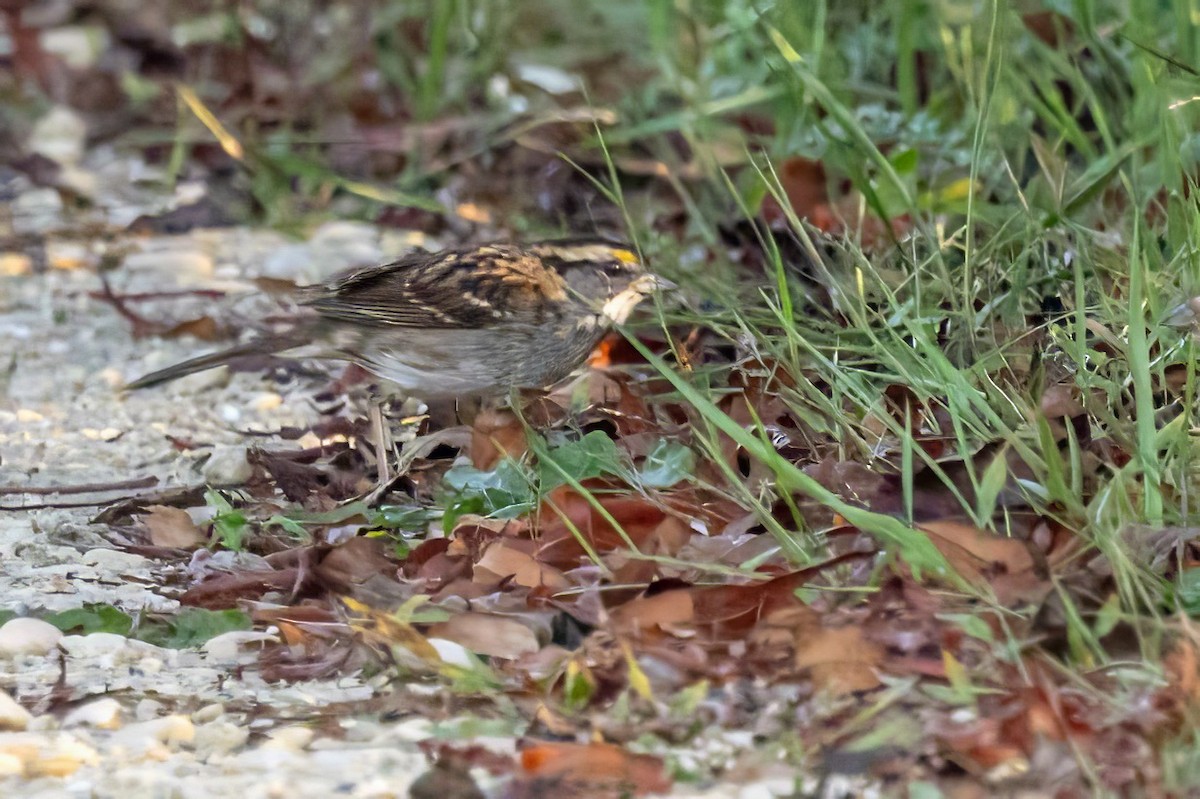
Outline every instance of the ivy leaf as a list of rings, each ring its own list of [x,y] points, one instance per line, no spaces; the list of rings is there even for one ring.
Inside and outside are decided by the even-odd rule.
[[[247,531],[248,519],[241,511],[234,509],[230,502],[220,492],[210,489],[205,492],[205,499],[207,504],[216,509],[216,513],[213,517],[213,528],[221,545],[230,550],[239,551],[243,548],[244,539]]]
[[[564,474],[578,482],[607,474],[620,475],[626,471],[619,451],[614,441],[601,431],[592,431],[577,441],[568,442],[542,453],[539,464],[540,487],[544,493],[568,481]]]
[[[681,443],[664,439],[659,441],[646,457],[639,472],[639,478],[642,485],[651,488],[667,488],[693,476],[695,465],[695,452]]]
[[[482,471],[470,466],[455,466],[446,473],[444,480],[453,493],[446,507],[442,523],[446,532],[452,530],[458,518],[466,513],[476,513],[494,518],[507,519],[515,518],[532,510],[536,503],[536,496],[532,486],[530,476],[520,464],[510,459],[502,460],[492,471]]]
[[[45,620],[66,633],[89,634],[99,632],[113,633],[124,636],[129,634],[133,625],[132,617],[111,605],[90,603],[80,607],[59,612],[45,618]]]
[[[234,609],[215,611],[198,608],[189,608],[181,611],[167,622],[165,626],[157,626],[146,629],[138,637],[142,640],[162,647],[178,649],[196,647],[223,633],[240,630],[248,630],[252,628],[252,622],[249,616],[242,611]]]

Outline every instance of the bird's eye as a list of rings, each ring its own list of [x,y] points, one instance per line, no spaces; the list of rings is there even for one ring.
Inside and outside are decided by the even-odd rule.
[[[625,265],[620,262],[612,262],[604,264],[604,271],[607,275],[614,276],[623,273],[625,270]]]

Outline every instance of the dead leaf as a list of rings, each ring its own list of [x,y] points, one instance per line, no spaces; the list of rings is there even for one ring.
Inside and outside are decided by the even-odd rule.
[[[302,572],[296,568],[269,571],[255,571],[232,574],[222,574],[208,579],[184,592],[179,598],[180,604],[214,610],[234,608],[243,600],[256,599],[269,591],[290,591],[296,588]]]
[[[509,660],[514,660],[524,655],[538,652],[540,645],[534,632],[529,627],[514,619],[485,613],[467,612],[457,615],[446,621],[432,625],[427,631],[428,637],[446,639],[457,643],[474,653]]]
[[[379,610],[347,597],[343,597],[342,601],[352,615],[349,620],[350,626],[368,642],[386,647],[397,661],[413,669],[429,668],[439,672],[445,664],[436,648],[412,625],[390,613]]]
[[[1002,604],[1008,605],[1015,602],[1039,602],[1051,588],[1049,582],[1038,573],[1037,564],[1028,544],[1022,540],[1000,536],[953,519],[921,523],[918,527],[928,533],[931,541],[942,553],[958,574],[975,585],[991,587]]]
[[[525,429],[516,415],[512,411],[504,409],[484,409],[476,416],[471,432],[471,457],[474,467],[483,471],[490,471],[502,460],[506,458],[517,460],[523,457],[528,450],[528,442]]]
[[[193,522],[188,513],[184,509],[160,505],[151,505],[146,508],[147,513],[140,517],[148,532],[151,542],[156,546],[185,549],[190,549],[203,545],[207,539],[205,532]]]
[[[616,550],[628,550],[630,541],[642,554],[675,556],[692,534],[686,524],[646,498],[637,496],[597,496],[596,500],[616,524],[597,511],[585,497],[570,487],[562,486],[549,493],[539,511],[539,521],[541,545],[537,554],[539,560],[566,569],[576,567],[587,553],[579,538],[600,554]]]
[[[474,565],[474,579],[478,582],[498,583],[506,578],[511,578],[515,584],[531,588],[546,587],[556,592],[570,587],[571,583],[560,570],[536,560],[533,555],[520,549],[522,544],[532,544],[532,542],[505,540],[498,540],[487,546],[482,556]]]
[[[634,599],[612,610],[609,616],[613,630],[620,635],[643,636],[675,631],[682,627],[692,627],[695,622],[695,607],[691,587],[666,591]]]
[[[229,329],[219,326],[213,318],[208,316],[204,316],[181,322],[160,333],[163,338],[171,339],[186,336],[192,336],[206,342],[220,341],[229,338]]]
[[[394,575],[397,569],[397,564],[386,556],[387,546],[383,539],[356,536],[333,548],[322,558],[316,568],[321,577],[343,592],[348,591],[352,586],[360,584],[377,575]]]
[[[671,783],[661,759],[648,755],[635,755],[618,746],[605,743],[580,744],[560,742],[538,742],[522,750],[520,761],[527,783],[515,793],[525,797],[551,795],[545,792],[529,793],[530,782],[545,791],[553,790],[556,795],[596,797],[641,796],[669,791]]]
[[[815,688],[837,695],[873,689],[880,685],[877,669],[884,655],[882,647],[865,639],[862,628],[853,626],[812,630],[801,628],[796,639],[796,667],[809,670]]]

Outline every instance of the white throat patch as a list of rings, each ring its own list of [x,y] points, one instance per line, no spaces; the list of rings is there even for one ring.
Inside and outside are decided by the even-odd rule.
[[[614,324],[619,325],[624,323],[641,300],[646,296],[640,286],[630,286],[606,301],[601,310],[602,315]]]

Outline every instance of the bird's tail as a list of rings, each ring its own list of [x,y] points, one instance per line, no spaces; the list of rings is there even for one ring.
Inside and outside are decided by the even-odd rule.
[[[149,387],[172,381],[187,375],[217,367],[242,357],[276,353],[299,346],[303,343],[292,336],[280,335],[255,340],[219,351],[198,356],[145,375],[125,385],[124,390],[135,390]]]

